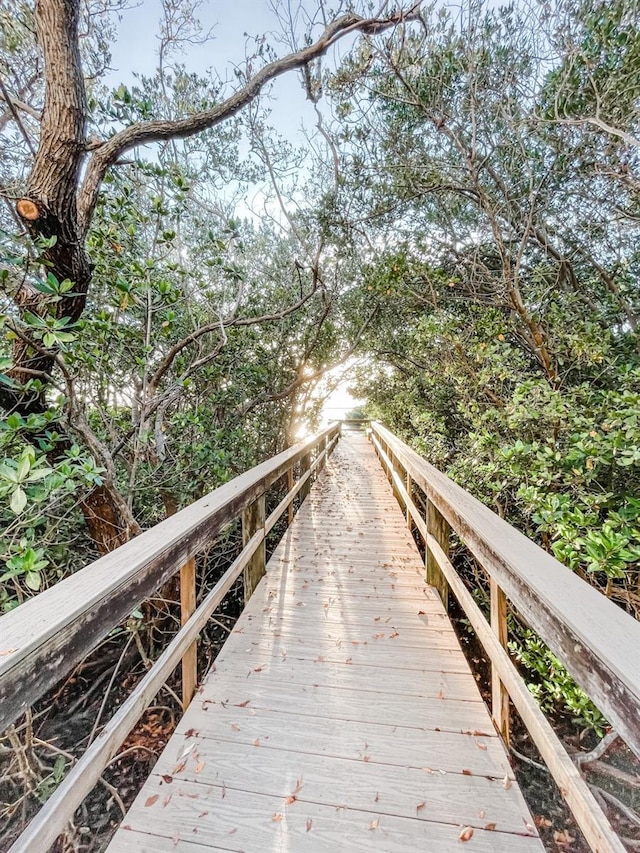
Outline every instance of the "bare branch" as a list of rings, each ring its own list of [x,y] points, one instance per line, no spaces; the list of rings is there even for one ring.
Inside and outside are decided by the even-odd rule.
[[[86,233],[92,217],[101,183],[108,169],[124,152],[136,146],[167,139],[186,138],[215,126],[233,116],[257,97],[265,85],[291,70],[303,67],[326,52],[337,41],[349,33],[357,32],[376,34],[407,19],[407,13],[399,11],[388,17],[366,19],[354,14],[346,14],[332,22],[316,42],[307,47],[268,64],[260,70],[238,91],[212,109],[200,112],[180,120],[140,122],[124,129],[96,148],[88,165],[86,175],[78,197],[78,212],[81,233]]]

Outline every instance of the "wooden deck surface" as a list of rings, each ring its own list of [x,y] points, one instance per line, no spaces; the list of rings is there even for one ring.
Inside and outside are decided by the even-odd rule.
[[[251,853],[332,853],[336,851],[478,851],[482,853],[535,853],[544,849],[471,673],[436,593],[423,582],[423,564],[371,446],[361,434],[346,434],[268,565],[268,570],[175,733],[109,847],[107,853],[203,853],[209,849]]]

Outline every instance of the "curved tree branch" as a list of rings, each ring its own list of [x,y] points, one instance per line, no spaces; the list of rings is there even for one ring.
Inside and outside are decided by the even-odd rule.
[[[243,87],[212,109],[196,113],[183,119],[141,122],[127,127],[96,147],[87,167],[86,174],[78,198],[78,208],[80,231],[86,235],[94,211],[100,186],[107,171],[123,153],[137,146],[166,139],[186,138],[213,127],[233,116],[255,99],[266,85],[289,71],[303,67],[326,52],[336,41],[350,33],[356,32],[375,34],[415,16],[416,12],[413,8],[408,14],[400,10],[385,18],[364,18],[355,14],[345,14],[331,23],[317,41],[307,47],[268,64],[257,72]]]

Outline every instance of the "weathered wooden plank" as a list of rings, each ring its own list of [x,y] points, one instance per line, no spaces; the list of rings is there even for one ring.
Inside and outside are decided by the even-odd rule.
[[[431,649],[459,649],[459,644],[455,635],[449,630],[433,628],[426,628],[421,632],[402,633],[393,626],[385,626],[378,629],[353,625],[346,628],[338,622],[311,622],[305,632],[298,624],[282,623],[269,626],[262,622],[256,625],[248,634],[253,640],[259,636],[278,639],[292,651],[299,645],[312,646],[318,650],[334,647],[346,649],[361,645],[370,646],[391,644],[395,648],[427,657],[425,646]],[[344,617],[345,610],[339,611]],[[248,632],[242,631],[245,636]]]
[[[254,666],[259,666],[273,654],[292,659],[316,661],[320,658],[332,663],[339,664],[378,667],[387,665],[397,669],[402,669],[412,672],[424,670],[436,672],[465,673],[470,674],[469,665],[462,651],[449,649],[433,649],[427,659],[416,660],[403,649],[375,646],[352,646],[347,650],[337,646],[330,646],[320,652],[314,646],[299,644],[294,649],[281,642],[279,638],[273,639],[261,637],[257,640],[250,639],[234,647],[255,658]]]
[[[417,670],[408,678],[407,671],[388,666],[366,667],[322,661],[308,661],[288,657],[272,659],[257,668],[252,657],[235,652],[232,658],[226,656],[218,660],[216,666],[216,678],[241,679],[244,684],[267,680],[271,683],[280,683],[304,686],[314,685],[330,688],[349,688],[377,693],[389,693],[396,696],[409,695],[464,701],[481,702],[477,687],[467,673],[450,673],[425,669]]]
[[[145,809],[146,794],[140,795],[126,821],[115,837],[108,849],[109,853],[201,853],[205,850],[225,850],[237,853],[326,853],[333,851],[344,853],[405,853],[412,850],[436,851],[440,853],[459,853],[464,848],[460,840],[462,826],[376,814],[370,810],[338,809],[317,804],[297,801],[289,805],[281,798],[231,790],[221,797],[219,788],[209,788],[191,783],[181,783],[169,797],[167,789],[157,788],[158,801]],[[472,850],[476,853],[540,853],[543,849],[538,838],[474,828]],[[152,834],[138,831],[148,825]]]
[[[205,684],[201,692],[195,696],[192,704],[206,713],[206,708],[213,703],[229,705],[240,705],[244,702],[249,702],[252,708],[261,708],[284,713],[293,712],[313,718],[321,717],[350,720],[367,723],[384,719],[393,724],[407,727],[439,729],[451,732],[479,731],[493,737],[494,729],[484,704],[475,702],[464,702],[405,695],[398,697],[380,693],[373,702],[371,695],[362,691],[311,685],[301,687],[274,683],[263,686],[254,681],[249,685],[230,680],[221,685]]]
[[[207,711],[180,722],[176,733],[184,738],[182,749],[178,737],[176,751],[180,754],[191,744],[194,730],[198,732],[198,738],[208,738],[246,744],[266,749],[280,749],[385,764],[458,773],[468,769],[472,774],[497,778],[515,778],[504,748],[498,737],[483,737],[481,742],[488,748],[480,750],[477,738],[470,734],[454,733],[425,728],[419,729],[386,724],[315,718],[311,732],[308,719],[304,715],[281,714],[270,710],[212,705]]]
[[[293,795],[301,806],[317,803],[334,807],[367,810],[380,815],[387,815],[483,828],[488,823],[495,823],[500,832],[528,833],[522,817],[528,811],[518,787],[512,784],[506,791],[502,779],[389,765],[369,761],[336,759],[326,756],[280,750],[268,750],[249,745],[202,738],[186,756],[171,742],[159,760],[147,787],[147,795],[157,792],[160,798],[146,820],[151,820],[162,811],[161,798],[191,781],[203,793],[210,787],[275,796],[283,800]],[[168,785],[163,776],[172,778]],[[530,834],[535,835],[535,829],[531,826]]]
[[[427,462],[382,426],[373,424],[373,432],[391,446],[417,484],[426,494],[505,593],[531,627],[539,634],[636,753],[640,757],[640,624],[576,575]]]

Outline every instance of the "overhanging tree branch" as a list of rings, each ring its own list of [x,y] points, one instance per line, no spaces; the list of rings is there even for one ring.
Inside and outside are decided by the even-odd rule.
[[[137,146],[168,139],[186,138],[213,127],[230,118],[254,100],[266,85],[289,71],[306,66],[310,62],[324,54],[339,39],[350,33],[356,32],[375,34],[418,14],[415,6],[410,12],[400,10],[385,18],[364,18],[355,14],[346,14],[329,24],[320,38],[311,45],[268,64],[257,72],[244,87],[210,110],[202,111],[183,119],[141,122],[124,129],[96,147],[87,168],[86,175],[78,196],[78,213],[81,232],[86,235],[94,211],[100,186],[107,171],[123,153]]]

